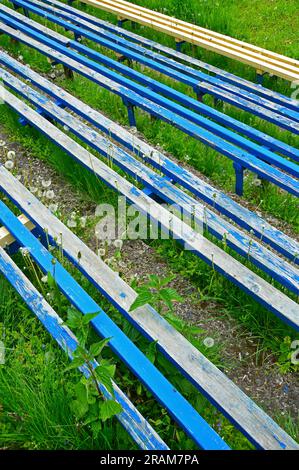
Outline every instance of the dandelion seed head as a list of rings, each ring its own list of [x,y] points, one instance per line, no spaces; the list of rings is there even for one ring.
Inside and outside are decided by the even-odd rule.
[[[11,160],[7,160],[4,165],[6,169],[11,170],[14,168],[14,162]]]
[[[41,183],[43,188],[48,188],[50,187],[52,182],[51,183],[51,179],[47,180],[45,180],[43,179]]]
[[[55,195],[54,191],[53,190],[50,190],[46,191],[45,195],[47,199],[54,199]]]

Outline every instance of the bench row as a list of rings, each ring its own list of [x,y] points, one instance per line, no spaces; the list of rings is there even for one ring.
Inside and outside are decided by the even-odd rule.
[[[294,195],[299,195],[299,185],[298,180],[263,161],[252,154],[259,146],[242,137],[172,101],[157,93],[134,82],[88,58],[84,55],[79,54],[57,41],[53,31],[53,39],[49,39],[42,31],[40,33],[27,26],[21,27],[26,34],[11,28],[8,24],[16,28],[20,28],[20,22],[5,13],[0,13],[0,17],[6,24],[0,23],[0,31],[6,32],[15,38],[35,48],[57,62],[62,63],[69,68],[78,72],[107,89],[121,96],[128,108],[131,124],[135,124],[132,107],[137,106],[177,127],[191,136],[196,138],[232,159],[234,162],[237,179],[236,184],[237,192],[242,194],[243,186],[243,172],[246,167],[261,177],[281,187]],[[261,152],[264,158],[278,166],[282,166],[297,176],[297,165],[272,152],[261,147]],[[246,148],[251,148],[251,154],[230,142],[236,142]],[[41,26],[37,24],[40,31]]]
[[[83,2],[114,14],[122,19],[128,19],[141,24],[165,33],[174,37],[178,40],[197,45],[204,48],[234,59],[254,67],[258,70],[278,76],[290,81],[298,80],[299,76],[299,62],[296,60],[229,37],[180,20],[142,7],[122,0],[83,0]]]

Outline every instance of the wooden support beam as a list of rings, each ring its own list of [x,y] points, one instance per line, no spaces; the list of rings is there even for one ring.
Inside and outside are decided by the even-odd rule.
[[[15,242],[15,239],[5,227],[0,227],[0,248],[4,248],[10,245]],[[27,228],[32,231],[35,227],[25,215],[20,215],[18,218],[21,223]]]

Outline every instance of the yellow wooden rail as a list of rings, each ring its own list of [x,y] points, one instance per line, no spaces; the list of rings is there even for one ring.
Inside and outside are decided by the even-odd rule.
[[[0,247],[4,248],[8,246],[14,242],[15,240],[13,236],[10,233],[5,227],[0,227]],[[30,230],[33,230],[34,226],[25,215],[22,215],[17,218],[23,223],[23,225],[26,227]]]
[[[234,59],[254,67],[260,73],[269,73],[283,78],[290,81],[299,80],[299,61],[253,45],[183,21],[142,7],[123,0],[82,0],[83,2],[117,15],[121,19],[127,19],[144,25],[173,36],[178,41],[185,41]]]

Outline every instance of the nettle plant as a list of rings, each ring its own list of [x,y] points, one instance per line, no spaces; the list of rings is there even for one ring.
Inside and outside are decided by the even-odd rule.
[[[99,312],[90,314],[83,315],[73,308],[69,308],[67,314],[67,325],[76,333],[79,343],[76,350],[73,355],[73,360],[71,365],[67,367],[66,371],[84,367],[88,367],[89,377],[82,376],[78,382],[71,387],[70,394],[72,400],[71,404],[72,408],[76,415],[85,425],[89,425],[94,436],[97,437],[101,430],[104,422],[116,415],[122,412],[122,407],[114,398],[114,390],[112,380],[115,374],[116,366],[106,359],[102,358],[102,352],[109,342],[111,338],[107,338],[87,346],[89,337],[90,329],[89,325],[93,318],[100,314]],[[105,399],[100,384],[104,386],[111,397],[110,399]]]
[[[131,311],[148,303],[155,307],[159,314],[173,313],[174,302],[182,302],[183,298],[178,294],[176,290],[167,286],[174,280],[175,276],[170,276],[163,278],[156,275],[148,275],[148,282],[141,286],[132,285],[138,294],[138,296],[134,302],[131,307]],[[134,280],[133,284],[137,282]]]

